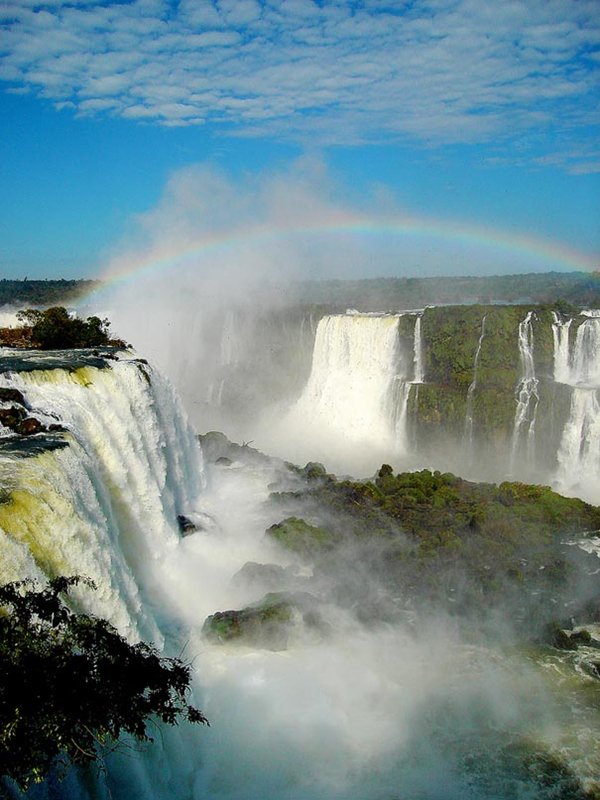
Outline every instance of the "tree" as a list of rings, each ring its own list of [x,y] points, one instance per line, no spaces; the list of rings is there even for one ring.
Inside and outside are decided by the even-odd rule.
[[[109,321],[95,316],[88,317],[85,321],[76,317],[71,317],[67,309],[61,306],[54,306],[43,311],[35,309],[22,310],[17,313],[17,319],[28,328],[31,341],[42,349],[57,349],[95,347],[109,344]]]
[[[153,717],[174,726],[180,717],[192,723],[209,723],[202,712],[186,703],[192,669],[178,659],[161,657],[153,646],[142,643],[130,645],[108,622],[90,615],[78,614],[67,607],[61,598],[74,585],[82,582],[95,589],[91,581],[76,576],[56,578],[41,590],[33,581],[12,582],[0,588],[0,777],[12,778],[24,791],[30,784],[42,782],[51,768],[95,762],[107,746],[116,746],[121,734],[129,734],[139,741],[153,741],[147,731],[147,722]]]

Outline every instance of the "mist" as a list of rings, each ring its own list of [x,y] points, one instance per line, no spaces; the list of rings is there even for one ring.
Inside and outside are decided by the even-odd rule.
[[[305,159],[278,173],[232,177],[207,165],[173,174],[157,207],[133,221],[130,235],[119,246],[106,272],[110,285],[93,299],[92,311],[109,315],[113,331],[170,378],[197,433],[218,429],[242,446],[218,457],[205,448],[205,486],[189,516],[200,521],[199,530],[160,554],[161,586],[153,602],[171,652],[184,652],[196,667],[194,698],[214,725],[205,735],[164,733],[162,757],[171,753],[172,775],[160,773],[160,761],[148,756],[143,772],[150,798],[160,785],[163,796],[245,800],[268,797],[289,800],[385,800],[552,797],[557,786],[580,799],[597,766],[591,745],[597,721],[563,684],[579,669],[568,655],[548,656],[535,638],[547,621],[566,618],[593,596],[597,553],[591,550],[561,592],[540,598],[512,586],[485,617],[454,610],[481,591],[457,559],[439,560],[422,586],[410,564],[414,541],[398,524],[361,543],[353,520],[320,504],[296,505],[292,495],[307,488],[285,462],[322,461],[328,471],[365,479],[387,462],[395,469],[452,469],[468,478],[499,481],[511,477],[510,452],[525,453],[534,415],[527,416],[522,441],[509,437],[501,458],[492,447],[479,456],[462,417],[419,452],[410,420],[425,381],[418,334],[425,309],[389,308],[386,314],[306,301],[299,288],[303,278],[364,275],[365,264],[378,275],[398,269],[398,241],[378,243],[376,250],[346,234],[321,230],[362,213],[360,204],[340,203],[338,187],[318,160]],[[293,612],[285,647],[209,641],[204,621],[216,613],[256,607],[272,591],[313,603],[319,625],[309,625],[301,610]],[[342,543],[327,557],[293,553],[265,533],[290,515],[333,531]],[[117,754],[109,760],[115,797],[134,787],[128,761]],[[465,361],[466,391],[477,368],[473,352]],[[543,477],[523,456],[519,476]],[[382,216],[392,208],[388,197],[378,201]],[[481,334],[481,319],[474,324],[475,344]],[[561,414],[571,413],[563,397]]]
[[[317,325],[326,307],[307,299],[300,284],[308,279],[363,278],[389,275],[410,276],[496,273],[542,266],[483,242],[453,240],[451,232],[394,230],[394,223],[435,227],[435,221],[415,217],[379,185],[360,198],[350,187],[339,184],[320,158],[306,156],[270,172],[233,175],[208,164],[185,168],[171,175],[157,206],[131,220],[127,236],[115,246],[103,276],[108,286],[92,298],[92,311],[110,316],[114,333],[127,341],[171,378],[197,430],[221,429],[238,441],[252,441],[290,458],[309,458],[307,450],[314,447],[315,457],[336,448],[324,425],[313,419],[315,431],[309,431],[287,415],[308,383]],[[358,442],[345,449],[340,436],[336,439],[343,452],[330,463],[334,469],[367,475],[383,458],[400,460],[405,447],[376,447],[378,456],[361,461],[351,454],[366,450],[364,437],[357,432]]]

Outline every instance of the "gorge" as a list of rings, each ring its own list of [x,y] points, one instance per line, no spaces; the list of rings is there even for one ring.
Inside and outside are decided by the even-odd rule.
[[[98,774],[72,770],[62,784],[53,778],[27,793],[33,798],[180,798],[320,800],[389,800],[399,798],[594,798],[599,790],[597,640],[598,509],[511,482],[549,483],[566,493],[597,504],[600,469],[600,313],[537,307],[467,306],[378,313],[327,314],[323,308],[255,319],[233,311],[220,320],[217,357],[205,371],[192,352],[166,370],[187,404],[187,414],[173,388],[158,370],[131,352],[114,350],[46,352],[3,350],[1,388],[19,391],[29,414],[48,430],[26,437],[4,428],[0,441],[2,581],[80,573],[95,580],[97,592],[75,591],[78,607],[108,619],[130,640],[147,639],[171,655],[183,655],[195,666],[194,699],[211,720],[211,729],[161,729],[152,748],[111,752]],[[221,611],[274,608],[277,594],[285,638],[235,642],[207,637],[206,620]],[[237,447],[218,433],[196,437],[206,410],[248,433]],[[581,633],[581,645],[569,650],[555,648],[541,630],[551,621]],[[337,480],[326,471],[373,477],[384,462],[392,464],[369,483]],[[530,617],[534,608],[540,621],[524,634],[514,621]],[[447,474],[448,469],[467,478],[500,483],[489,490]],[[393,477],[393,472],[425,467],[440,471]],[[421,511],[431,518],[429,536],[418,532]],[[301,469],[283,461],[324,461]],[[504,508],[503,526],[485,527]]]

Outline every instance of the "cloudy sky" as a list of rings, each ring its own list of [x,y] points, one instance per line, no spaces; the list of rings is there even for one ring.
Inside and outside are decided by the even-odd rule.
[[[0,4],[0,269],[5,277],[97,276],[133,236],[137,243],[171,225],[176,211],[187,219],[186,235],[208,236],[216,225],[241,239],[244,231],[286,226],[274,222],[277,202],[287,196],[287,227],[315,228],[325,218],[364,258],[351,261],[351,274],[430,274],[589,268],[600,263],[600,6],[597,0],[356,0],[348,2],[321,0],[122,0],[118,2],[10,0]],[[359,237],[368,228],[370,245]]]

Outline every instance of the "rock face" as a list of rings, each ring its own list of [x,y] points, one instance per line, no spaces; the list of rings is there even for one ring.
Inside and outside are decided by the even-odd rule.
[[[178,526],[182,536],[187,536],[198,531],[199,529],[197,525],[188,517],[184,515],[177,515]]]
[[[582,325],[590,335],[595,323],[591,316],[563,303],[556,303],[552,306],[496,306],[482,305],[426,308],[420,317],[419,340],[420,378],[409,387],[406,411],[407,445],[410,452],[419,455],[420,462],[429,460],[452,470],[493,479],[501,475],[517,476],[528,481],[551,481],[559,464],[564,434],[571,422],[575,386],[594,383],[574,375],[585,337],[580,335]],[[399,319],[400,348],[406,359],[412,351],[416,329],[415,314],[406,314]],[[588,340],[589,362],[593,347]]]
[[[218,612],[208,617],[203,627],[203,633],[211,642],[238,644],[272,650],[286,650],[292,629],[303,624],[316,629],[320,624],[320,618],[316,609],[317,601],[311,594],[298,592],[293,593],[268,593],[257,603],[243,609]]]
[[[177,522],[182,538],[198,532],[213,532],[218,529],[218,524],[212,516],[203,512],[193,512],[191,515],[177,514]]]
[[[288,550],[303,555],[308,555],[313,552],[321,551],[330,549],[335,544],[335,536],[324,528],[308,524],[305,520],[297,517],[289,517],[275,524],[266,530],[266,535],[274,539]]]
[[[0,423],[5,427],[22,436],[29,436],[50,430],[63,430],[62,426],[53,424],[49,427],[44,426],[37,418],[29,416],[26,409],[21,405],[12,405],[0,409]],[[16,390],[7,390],[7,392],[15,392],[20,395]]]
[[[0,401],[19,404],[19,405],[24,406],[26,405],[25,400],[22,394],[19,390],[12,388],[4,387],[0,387]]]

